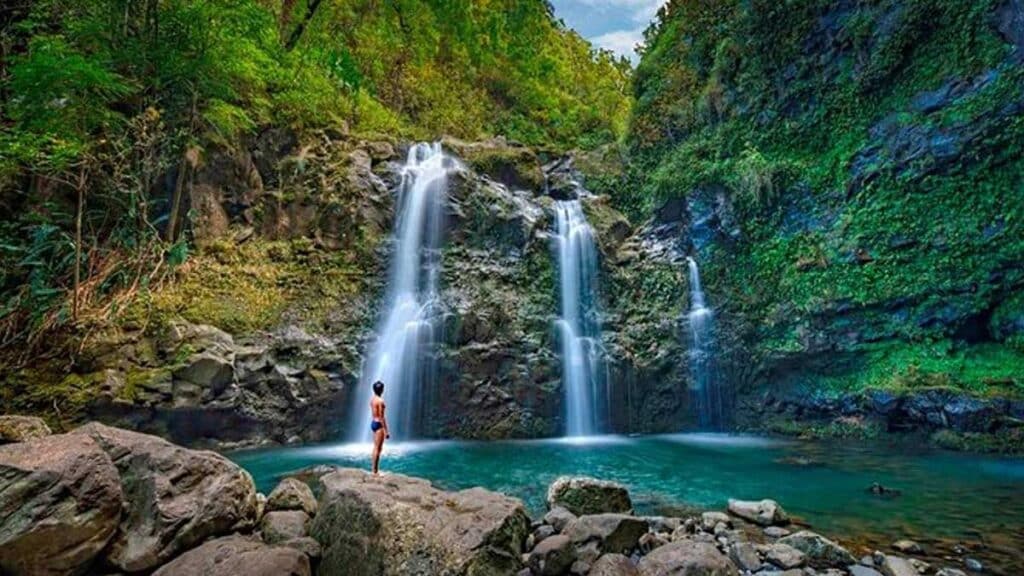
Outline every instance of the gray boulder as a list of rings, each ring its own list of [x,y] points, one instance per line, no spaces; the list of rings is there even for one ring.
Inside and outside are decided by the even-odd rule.
[[[627,513],[632,511],[632,504],[627,489],[619,484],[586,477],[570,477],[564,476],[555,480],[549,487],[547,495],[547,503],[549,510],[559,506],[577,515],[589,515],[609,513]]]
[[[911,540],[903,539],[897,541],[892,544],[893,549],[904,554],[923,554],[924,552],[923,548],[916,542]]]
[[[305,483],[295,478],[284,478],[273,490],[267,498],[267,511],[301,510],[310,516],[315,516],[317,509],[317,502],[309,486]]]
[[[886,576],[919,576],[918,571],[910,561],[904,558],[890,555],[885,555],[880,566],[882,573]]]
[[[222,456],[213,452],[188,450],[156,437],[91,423],[79,428],[69,434],[91,438],[106,452],[118,470],[126,508],[116,534],[106,552],[106,562],[126,572],[139,572],[153,569],[208,538],[254,527],[257,510],[256,489],[249,474]]]
[[[638,567],[641,576],[739,576],[736,568],[714,545],[687,540],[679,540],[655,550],[640,560]]]
[[[9,415],[2,415],[0,418],[0,444],[22,442],[33,439],[51,435],[52,433],[49,427],[41,418],[29,416]]]
[[[269,544],[277,544],[307,536],[310,519],[309,515],[300,510],[283,510],[279,511],[272,511],[265,514],[260,524],[260,528],[263,540]]]
[[[184,366],[173,372],[175,378],[192,384],[202,390],[209,390],[214,397],[219,396],[233,380],[234,374],[233,360],[218,353],[208,351],[195,354],[187,360]]]
[[[778,503],[773,500],[767,499],[756,501],[745,501],[730,499],[728,503],[728,511],[733,515],[762,526],[784,525],[789,523],[788,515]]]
[[[572,565],[576,558],[576,552],[569,537],[559,534],[545,539],[532,550],[529,555],[528,564],[533,573],[538,576],[559,576],[567,572]]]
[[[490,575],[514,574],[523,567],[521,555],[531,524],[519,500],[479,488],[453,492],[439,490],[424,480],[396,474],[374,476],[362,470],[340,469],[320,477],[321,495],[318,512],[311,526],[310,533],[323,546],[323,555],[318,573],[325,576],[340,575],[352,576],[375,575],[434,574],[444,573]]]
[[[850,576],[883,576],[882,574],[873,568],[861,565],[851,565],[848,569]]]
[[[606,554],[601,556],[594,562],[589,571],[588,576],[639,576],[639,572],[636,566],[627,557],[620,554]]]
[[[122,493],[117,471],[107,454],[90,438],[70,435],[44,437],[0,447],[0,572],[14,576],[55,575],[74,575],[84,573],[114,535],[120,518]]]
[[[782,543],[777,543],[770,546],[765,555],[766,560],[772,564],[783,569],[789,569],[801,567],[805,564],[806,560],[805,554],[799,550],[789,545]]]
[[[567,526],[564,532],[578,546],[591,542],[596,542],[600,551],[604,553],[628,553],[637,547],[640,537],[647,532],[647,523],[641,519],[627,514],[598,514],[581,516]]]
[[[720,512],[705,512],[701,514],[701,529],[707,532],[713,532],[716,526],[721,523],[728,527],[732,525],[731,519],[727,514]]]
[[[308,576],[312,573],[307,555],[293,548],[282,546],[268,546],[254,539],[238,536],[229,536],[209,541],[202,545],[181,555],[155,572],[154,576]]]
[[[758,553],[754,545],[746,542],[738,542],[731,545],[728,550],[728,554],[731,561],[742,570],[753,572],[760,570],[762,566],[762,562]]]
[[[544,522],[550,525],[558,532],[562,532],[572,521],[576,520],[577,516],[571,512],[560,506],[557,506],[548,511],[545,515],[543,519]]]
[[[804,530],[777,540],[779,543],[786,544],[804,553],[810,566],[819,569],[824,569],[832,567],[844,568],[857,562],[850,552],[838,544],[816,533]]]

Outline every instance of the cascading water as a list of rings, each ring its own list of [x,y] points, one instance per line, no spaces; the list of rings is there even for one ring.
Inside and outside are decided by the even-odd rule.
[[[597,278],[598,262],[593,231],[586,219],[579,201],[558,201],[555,206],[556,220],[555,246],[559,270],[561,316],[558,323],[560,333],[566,408],[566,435],[571,436],[588,436],[599,432],[598,415],[601,404],[607,410],[610,406],[608,383],[600,334],[599,312],[597,306]]]
[[[691,337],[690,354],[690,366],[693,376],[692,393],[700,427],[705,429],[710,428],[720,428],[723,424],[725,411],[723,394],[714,372],[713,337],[713,312],[707,305],[702,287],[698,265],[693,258],[687,257],[689,272],[690,295],[691,305],[687,317]]]
[[[436,371],[429,348],[433,345],[440,269],[440,251],[443,233],[443,205],[445,201],[448,175],[455,165],[454,159],[444,153],[439,143],[415,145],[410,149],[402,172],[395,225],[395,246],[383,318],[363,372],[355,409],[357,417],[352,421],[361,423],[351,434],[354,441],[369,441],[371,416],[369,409],[372,383],[379,380],[385,383],[385,397],[388,402],[388,423],[395,438],[407,439],[415,436],[418,418],[421,414],[421,386],[429,384]]]

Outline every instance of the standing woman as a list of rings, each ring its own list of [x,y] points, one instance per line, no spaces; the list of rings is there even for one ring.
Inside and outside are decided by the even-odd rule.
[[[374,395],[370,403],[371,414],[372,418],[370,427],[373,434],[372,468],[372,472],[375,476],[379,474],[379,462],[384,441],[390,437],[385,414],[386,405],[382,398],[384,387],[384,382],[378,381],[373,384],[373,389]]]

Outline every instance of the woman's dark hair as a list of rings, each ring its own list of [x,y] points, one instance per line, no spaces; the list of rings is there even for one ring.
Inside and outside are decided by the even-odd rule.
[[[376,381],[373,385],[373,390],[375,394],[379,396],[383,393],[384,387],[384,383],[381,381]]]

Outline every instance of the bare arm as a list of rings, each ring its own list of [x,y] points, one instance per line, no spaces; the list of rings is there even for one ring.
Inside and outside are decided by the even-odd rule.
[[[383,426],[383,430],[385,433],[385,437],[389,439],[390,435],[386,417],[386,404],[382,403],[381,408],[381,421]]]

